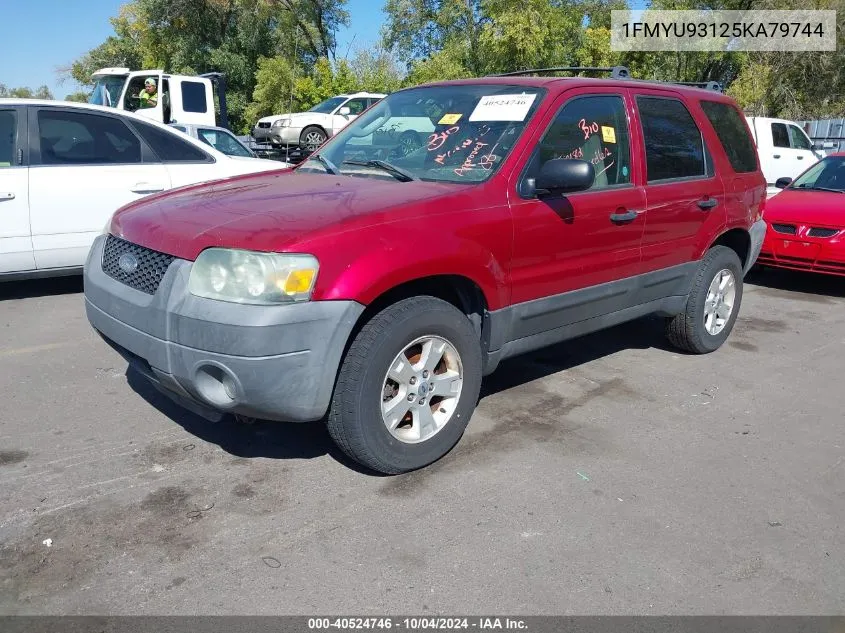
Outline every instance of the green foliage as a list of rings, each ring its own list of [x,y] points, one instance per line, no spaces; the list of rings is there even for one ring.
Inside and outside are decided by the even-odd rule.
[[[403,86],[545,66],[628,66],[635,77],[652,80],[721,82],[743,107],[755,113],[796,118],[840,116],[845,106],[845,47],[842,24],[845,19],[845,0],[813,0],[813,8],[839,10],[838,51],[830,53],[692,53],[664,52],[617,53],[610,50],[610,10],[630,8],[625,0],[385,0],[381,46],[357,51],[349,59],[336,56],[338,29],[349,22],[346,0],[130,0],[111,21],[115,34],[71,64],[64,72],[86,86],[93,71],[106,66],[124,66],[135,70],[159,68],[178,74],[223,71],[227,76],[229,113],[233,129],[246,132],[260,116],[303,110],[330,96],[351,91],[391,92]],[[650,0],[650,8],[770,9],[807,8],[802,0]]]
[[[44,99],[49,100],[55,99],[47,86],[43,85],[34,90],[28,87],[9,88],[3,84],[0,84],[0,98]]]
[[[83,103],[87,102],[89,97],[88,93],[82,91],[78,91],[73,93],[66,95],[64,99],[66,101]]]

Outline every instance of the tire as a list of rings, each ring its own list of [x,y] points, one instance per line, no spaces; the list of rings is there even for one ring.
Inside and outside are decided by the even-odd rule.
[[[736,252],[724,246],[715,246],[709,250],[701,262],[693,282],[684,312],[668,319],[666,329],[667,338],[675,346],[685,351],[697,354],[709,353],[718,349],[730,335],[740,310],[743,291],[742,265]],[[708,295],[718,275],[724,281],[726,271],[732,275],[734,292],[729,313],[726,318],[718,318],[714,323],[712,314],[709,321],[705,313],[712,305],[725,305],[716,301],[708,301]],[[708,328],[708,323],[712,330],[719,330],[713,334]],[[721,317],[725,317],[725,312],[721,311]],[[726,295],[730,293],[719,291]]]
[[[324,130],[318,126],[307,126],[302,132],[300,138],[300,147],[307,152],[312,153],[318,149],[318,147],[324,143],[328,137]]]
[[[397,474],[422,468],[446,455],[461,438],[478,401],[482,371],[480,340],[468,318],[451,304],[430,296],[420,296],[402,300],[387,307],[366,323],[354,339],[342,363],[326,422],[330,436],[343,452],[357,462],[375,471],[386,474]],[[451,348],[444,346],[443,361],[422,381],[424,351],[415,359],[416,341],[433,341],[431,349],[444,340]],[[408,361],[408,371],[419,377],[413,388],[409,378],[402,384],[392,379],[387,372],[402,364],[401,357]],[[451,373],[459,366],[462,380],[454,397],[432,396],[429,385],[442,386],[449,382],[449,391],[455,390],[455,378]],[[434,424],[417,424],[427,406]],[[414,395],[413,404],[406,405],[411,409],[403,418],[401,411],[408,397]],[[424,387],[428,392],[428,399],[420,407],[418,397]],[[407,420],[391,431],[386,420]],[[421,429],[432,431],[439,421],[443,424],[429,437],[425,438]],[[391,416],[382,412],[394,403],[398,414]]]

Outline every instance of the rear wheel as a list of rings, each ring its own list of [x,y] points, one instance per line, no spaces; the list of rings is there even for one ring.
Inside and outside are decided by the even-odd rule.
[[[423,296],[403,300],[386,308],[371,319],[356,336],[342,364],[327,420],[328,432],[340,448],[353,459],[374,470],[388,474],[396,474],[421,468],[443,457],[460,439],[476,406],[481,382],[481,355],[479,339],[468,318],[451,304],[433,297]]]
[[[667,320],[667,336],[672,344],[686,351],[699,354],[712,352],[719,348],[728,337],[734,325],[739,312],[743,291],[742,265],[736,252],[724,246],[715,246],[709,250],[701,262],[688,298],[685,311]]]

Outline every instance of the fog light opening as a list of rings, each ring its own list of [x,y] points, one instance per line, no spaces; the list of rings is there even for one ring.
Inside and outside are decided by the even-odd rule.
[[[215,365],[205,364],[197,368],[196,372],[195,385],[200,396],[212,405],[223,408],[228,408],[237,402],[240,392],[238,383],[234,376],[226,369]]]

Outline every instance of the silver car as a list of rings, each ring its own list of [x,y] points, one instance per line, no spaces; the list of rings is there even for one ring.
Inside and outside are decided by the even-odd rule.
[[[241,157],[257,157],[256,154],[245,145],[230,131],[222,127],[193,124],[170,124],[170,126],[211,146],[221,152],[230,156]]]

